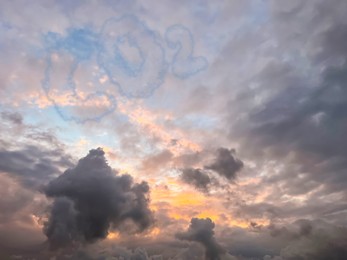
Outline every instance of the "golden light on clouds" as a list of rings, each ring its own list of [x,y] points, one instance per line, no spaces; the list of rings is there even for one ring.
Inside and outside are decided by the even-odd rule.
[[[128,102],[119,103],[118,107],[120,111],[128,116],[132,122],[140,127],[144,131],[160,139],[169,150],[175,155],[181,154],[182,150],[199,151],[202,149],[201,146],[188,138],[186,133],[184,133],[182,129],[170,128],[158,122],[159,121],[163,121],[170,120],[172,116],[168,113],[160,112],[155,113],[143,107],[128,101]],[[178,145],[171,147],[172,140],[177,140]]]
[[[120,238],[120,234],[118,232],[112,231],[114,232],[109,232],[107,236],[107,239],[112,240],[116,240]]]

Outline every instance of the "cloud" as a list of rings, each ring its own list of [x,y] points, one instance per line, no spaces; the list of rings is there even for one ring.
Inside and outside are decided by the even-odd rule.
[[[204,167],[206,169],[212,170],[214,171],[221,176],[225,177],[229,180],[231,180],[235,179],[236,175],[236,173],[240,171],[243,167],[243,162],[234,156],[235,150],[232,149],[220,148],[217,151],[217,155],[214,162],[211,164]]]
[[[212,179],[204,171],[200,169],[187,168],[182,170],[181,178],[184,182],[193,186],[197,189],[203,192],[208,192],[209,189],[212,182]]]
[[[29,188],[38,189],[59,174],[61,167],[66,167],[71,166],[70,158],[64,154],[59,150],[51,151],[53,150],[43,150],[35,146],[28,146],[21,149],[11,151],[0,149],[0,171],[4,172],[19,180],[24,186]]]
[[[120,175],[109,167],[106,161],[103,150],[99,148],[98,149],[90,150],[88,155],[80,160],[75,167],[67,170],[57,178],[51,181],[45,189],[45,194],[54,200],[49,219],[45,226],[45,232],[52,248],[69,245],[75,242],[85,242],[90,243],[106,237],[110,229],[115,229],[125,232],[132,232],[130,231],[142,232],[153,224],[153,217],[148,205],[148,197],[149,187],[146,182],[138,183],[134,183],[130,175]],[[125,228],[124,226],[129,219],[135,224],[136,229]]]
[[[7,110],[0,112],[2,123],[0,127],[0,204],[0,247],[11,248],[17,250],[42,243],[46,239],[42,232],[41,221],[45,214],[46,209],[49,204],[42,192],[44,186],[51,180],[57,177],[64,168],[72,166],[73,159],[66,152],[62,143],[58,141],[53,131],[48,131],[39,126],[26,124],[22,115],[17,112]]]
[[[280,254],[283,259],[315,259],[319,260],[328,259],[334,259],[341,260],[346,258],[347,254],[347,243],[346,228],[337,226],[318,220],[313,221],[305,220],[298,220],[292,224],[289,230],[284,228],[277,236],[286,236],[289,241],[287,245],[281,249],[281,253]]]
[[[297,90],[290,88],[282,92],[266,105],[264,110],[258,113],[254,114],[253,119],[261,123],[253,132],[257,139],[262,143],[262,147],[267,147],[273,150],[292,151],[295,155],[291,161],[292,165],[296,163],[302,166],[297,170],[309,181],[315,183],[309,189],[315,188],[319,185],[323,183],[328,192],[335,192],[338,190],[344,190],[344,185],[347,181],[344,177],[343,173],[347,162],[345,158],[346,150],[345,152],[346,143],[343,138],[344,132],[344,126],[347,122],[344,115],[347,105],[345,89],[347,82],[345,75],[347,71],[345,67],[332,67],[326,70],[322,77],[322,84],[301,97],[302,102],[294,100],[296,95],[287,96]],[[276,111],[280,111],[278,100],[284,99],[284,94],[289,103],[291,99],[291,108],[287,110],[286,114],[280,114]],[[297,187],[301,187],[301,192],[307,192],[307,187],[302,183]],[[289,180],[288,184],[296,180]]]
[[[155,255],[149,256],[148,252],[143,248],[136,248],[133,250],[128,250],[124,248],[116,247],[114,247],[110,250],[104,250],[100,252],[102,253],[98,253],[98,256],[92,259],[119,259],[140,260],[163,260],[163,257],[160,255]],[[93,251],[94,255],[96,254]]]
[[[176,234],[176,237],[181,240],[184,240],[197,242],[203,245],[205,249],[205,256],[207,260],[215,260],[220,259],[220,255],[223,251],[222,247],[216,242],[214,235],[214,230],[215,225],[210,218],[202,219],[196,218],[192,218],[190,225],[187,231]]]
[[[345,259],[347,253],[346,248],[347,242],[346,227],[336,225],[320,220],[299,219],[291,223],[273,224],[256,229],[228,228],[223,229],[217,238],[221,241],[228,252],[240,259],[270,259],[283,260],[306,259],[310,260],[319,259],[335,259],[340,260]]]
[[[345,29],[347,21],[343,13],[347,6],[345,1],[337,0],[328,3],[318,0],[313,2],[292,1],[288,4],[280,1],[270,1],[268,5],[268,25],[264,24],[264,32],[269,25],[274,27],[269,40],[275,45],[257,49],[261,52],[255,58],[257,69],[249,73],[252,79],[246,79],[238,98],[230,99],[230,104],[238,108],[228,110],[227,122],[231,141],[237,140],[240,153],[254,164],[257,171],[252,174],[260,179],[257,184],[249,187],[246,194],[254,193],[256,198],[263,193],[257,212],[271,218],[275,215],[280,219],[310,217],[337,221],[342,224],[346,224],[346,213],[344,209],[337,207],[336,200],[346,200],[346,142],[344,136],[346,121],[347,52],[344,43],[346,39]],[[251,209],[244,204],[252,204],[252,197],[240,206],[240,210],[246,213]],[[328,214],[324,213],[327,207],[332,211]],[[253,85],[258,86],[253,89],[246,87]],[[292,200],[288,203],[288,197],[297,198]],[[332,203],[336,206],[333,210]]]
[[[199,244],[192,244],[187,248],[185,249],[181,252],[176,255],[173,259],[176,260],[185,260],[198,259],[202,259],[205,257],[204,252],[204,248]]]
[[[158,168],[162,168],[166,166],[172,159],[173,158],[173,154],[168,150],[164,150],[156,154],[151,156],[145,159],[142,163],[142,169],[145,170],[149,171],[154,171],[158,169]]]
[[[154,5],[140,1],[113,1],[74,3],[52,1],[33,4],[23,9],[18,1],[2,1],[0,28],[4,40],[0,44],[2,56],[0,77],[3,105],[29,111],[30,117],[22,119],[19,114],[1,113],[0,138],[0,233],[1,241],[34,238],[40,228],[36,222],[46,204],[36,191],[67,169],[71,169],[49,185],[52,199],[50,220],[46,223],[46,233],[60,246],[99,240],[114,228],[132,248],[146,244],[148,254],[124,254],[124,258],[148,258],[153,252],[178,259],[202,259],[206,243],[191,243],[198,228],[185,232],[190,239],[175,241],[182,244],[157,245],[173,238],[173,234],[194,216],[210,217],[220,225],[210,229],[215,233],[212,238],[241,259],[296,259],[343,258],[346,238],[343,234],[347,218],[346,167],[347,49],[346,16],[347,4],[346,0],[282,1],[220,1],[216,4],[206,0],[177,4],[166,2]],[[63,149],[59,149],[51,135],[25,132],[25,123],[38,120],[52,128],[59,126],[63,131],[58,135],[64,140],[73,142],[81,136],[91,145],[108,145],[108,151],[115,149],[121,168],[144,170],[148,179],[157,189],[152,207],[157,209],[157,231],[134,236],[122,235],[147,224],[139,224],[146,213],[130,210],[148,208],[148,187],[112,171],[112,177],[94,178],[90,175],[103,176],[104,169],[93,163],[82,175]],[[43,101],[40,84],[46,65],[43,59],[47,53],[52,60],[46,92],[53,102]],[[42,46],[41,36],[49,35],[58,37],[50,43],[58,44],[45,54],[34,46]],[[103,111],[113,111],[116,104],[105,96],[92,96],[99,90],[117,99],[117,115],[105,118]],[[174,180],[176,169],[181,169],[180,180],[205,193],[212,191],[207,198]],[[51,111],[53,103],[65,120],[88,121],[85,125],[64,122]],[[308,220],[286,224],[298,218],[321,218],[333,224]],[[214,159],[209,147],[222,147],[217,152]],[[207,73],[194,74],[206,68],[206,56],[209,61]],[[41,110],[37,110],[34,100],[40,97]],[[155,111],[154,118],[142,111]],[[75,101],[63,100],[67,94]],[[218,180],[220,185],[217,189],[213,180]],[[99,190],[88,189],[98,184]],[[61,91],[63,95],[57,97],[55,91]],[[237,156],[229,147],[237,148]],[[123,205],[117,197],[125,197]],[[149,97],[142,100],[126,99]],[[87,120],[103,117],[100,121]],[[116,128],[117,135],[110,139]],[[71,148],[78,153],[80,147]],[[178,22],[185,24],[171,27]],[[231,225],[246,227],[237,229]]]
[[[37,221],[42,214],[43,216],[44,209],[46,205],[44,198],[33,191],[22,187],[20,183],[17,182],[9,176],[0,174],[0,255],[1,257],[2,247],[7,248],[13,248],[17,249],[35,245],[43,242],[45,238],[44,237],[41,230],[38,226]]]
[[[23,123],[23,118],[21,114],[14,112],[6,111],[2,111],[0,114],[1,114],[1,118],[5,121],[9,121],[14,124],[18,125],[22,125]]]
[[[180,177],[182,181],[193,186],[198,190],[203,192],[208,193],[211,187],[216,187],[220,186],[220,183],[215,176],[219,176],[225,178],[230,181],[234,180],[236,178],[236,174],[243,168],[243,162],[234,156],[235,150],[221,147],[216,150],[216,154],[213,162],[204,166],[203,165],[203,169],[189,167],[181,169],[181,173]],[[201,157],[201,153],[196,155]],[[206,154],[207,150],[202,152]],[[198,159],[202,160],[201,158]]]
[[[57,138],[53,131],[48,131],[37,125],[30,125],[25,123],[21,114],[17,112],[7,110],[0,113],[0,117],[3,123],[0,127],[0,174],[5,174],[21,183],[22,187],[38,190],[59,174],[63,168],[71,167],[73,159],[64,150],[64,145]]]

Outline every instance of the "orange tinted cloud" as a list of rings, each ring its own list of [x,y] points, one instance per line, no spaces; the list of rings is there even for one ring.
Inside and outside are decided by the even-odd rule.
[[[90,99],[87,98],[88,94],[82,91],[77,91],[77,98],[71,93],[59,93],[55,91],[51,91],[48,98],[45,94],[37,95],[31,95],[30,98],[34,104],[35,104],[40,108],[44,108],[52,106],[52,100],[54,100],[55,104],[63,107],[66,106],[87,107],[94,108],[92,107],[98,108],[109,107],[112,105],[108,99],[104,96],[100,96],[96,98]]]
[[[186,133],[181,129],[174,128],[170,128],[158,122],[159,121],[171,120],[172,116],[168,113],[160,112],[155,113],[147,109],[140,107],[136,104],[132,104],[129,102],[124,102],[119,104],[119,109],[122,113],[127,114],[131,121],[143,129],[143,130],[157,138],[159,138],[166,147],[167,145],[169,150],[175,155],[179,154],[182,150],[199,151],[202,149],[199,144],[187,138]],[[171,146],[172,140],[177,140],[177,141],[175,146]]]

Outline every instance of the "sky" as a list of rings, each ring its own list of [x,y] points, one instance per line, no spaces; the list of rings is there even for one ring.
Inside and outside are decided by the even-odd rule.
[[[347,1],[343,0],[193,0],[189,1],[119,0],[0,0],[0,259],[51,259],[208,260],[332,260],[347,259],[347,105]]]

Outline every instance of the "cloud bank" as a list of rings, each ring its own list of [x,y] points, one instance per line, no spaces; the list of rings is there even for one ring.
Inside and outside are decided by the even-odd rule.
[[[48,222],[46,223],[44,232],[47,236],[51,246],[54,248],[69,245],[74,242],[92,243],[99,239],[103,239],[107,237],[109,230],[119,230],[123,232],[141,232],[148,228],[153,222],[153,218],[152,213],[148,206],[149,199],[148,198],[149,187],[146,182],[138,183],[134,183],[132,177],[126,174],[120,175],[109,167],[104,156],[104,151],[98,147],[98,149],[90,150],[88,155],[80,160],[76,166],[67,170],[57,178],[51,181],[45,189],[46,196],[54,199]],[[136,226],[136,229],[122,229],[124,224],[127,220],[131,220]]]

